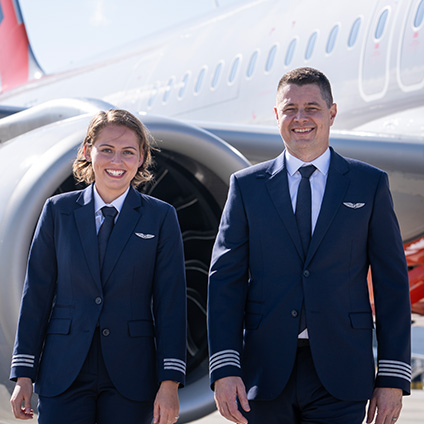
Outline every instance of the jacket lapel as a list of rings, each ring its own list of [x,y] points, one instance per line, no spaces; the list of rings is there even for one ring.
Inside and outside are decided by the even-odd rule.
[[[125,200],[117,221],[111,233],[106,252],[101,276],[103,285],[105,286],[109,277],[115,266],[125,246],[132,235],[139,220],[142,214],[142,200],[140,195],[131,187]]]
[[[344,197],[349,185],[350,181],[348,176],[349,168],[347,161],[331,149],[331,158],[325,191],[320,211],[305,262],[305,266],[309,263],[326,233],[341,205]]]
[[[84,255],[93,278],[96,283],[101,288],[100,272],[98,247],[95,223],[94,208],[94,201],[92,193],[92,185],[81,192],[80,196],[78,198],[76,203],[80,205],[80,207],[74,210],[74,216],[83,249]]]
[[[284,158],[284,152],[273,161],[267,171],[270,176],[266,183],[270,196],[285,226],[300,256],[303,260],[303,251],[299,234],[292,206],[288,183],[287,171]]]

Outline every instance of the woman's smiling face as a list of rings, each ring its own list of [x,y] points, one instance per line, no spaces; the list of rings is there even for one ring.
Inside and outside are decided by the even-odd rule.
[[[84,149],[85,158],[92,163],[95,179],[95,183],[97,190],[104,201],[109,203],[124,193],[131,183],[143,161],[138,138],[136,133],[128,128],[123,126],[113,124],[109,124],[100,131],[92,146],[86,146]]]

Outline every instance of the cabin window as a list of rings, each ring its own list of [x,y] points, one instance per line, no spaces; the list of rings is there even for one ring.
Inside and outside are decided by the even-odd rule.
[[[173,76],[168,82],[167,87],[166,85],[165,91],[163,97],[163,102],[164,104],[167,103],[168,100],[171,93],[172,88],[174,84],[175,79]]]
[[[339,30],[339,24],[338,24],[334,26],[330,32],[327,43],[326,48],[326,53],[329,54],[333,51],[335,46]]]
[[[297,40],[295,37],[290,43],[286,53],[285,62],[284,62],[286,66],[289,66],[293,59],[294,54],[297,42]]]
[[[258,51],[256,50],[252,55],[249,62],[246,74],[247,78],[253,77],[252,76],[255,70],[258,56]]]
[[[268,54],[268,55],[265,67],[265,71],[268,72],[272,69],[274,63],[277,50],[277,45],[273,45],[270,50]]]
[[[148,108],[151,108],[153,105],[155,99],[158,93],[158,90],[159,84],[157,81],[153,87],[151,91],[150,96],[148,102]]]
[[[235,80],[237,76],[238,70],[240,64],[240,60],[241,60],[240,56],[237,56],[234,60],[232,65],[231,68],[228,80],[229,85],[230,84],[234,83]]]
[[[188,82],[190,75],[190,74],[188,71],[184,76],[179,89],[178,96],[180,100],[183,96],[184,96]]]
[[[204,67],[200,70],[195,86],[195,91],[194,89],[195,94],[198,94],[200,91],[203,85],[203,81],[205,76],[206,71],[206,67]]]
[[[217,87],[220,80],[224,63],[222,61],[218,63],[215,69],[211,82],[211,88],[214,89]]]
[[[308,41],[307,47],[305,53],[305,59],[308,60],[310,59],[313,53],[315,46],[318,34],[317,32],[314,32],[310,37]]]
[[[421,0],[421,1],[418,6],[414,21],[414,26],[417,30],[420,27],[423,22],[424,18],[424,0]]]
[[[353,47],[355,44],[358,38],[360,27],[362,22],[362,18],[358,17],[354,22],[351,29],[348,40],[348,47]]]
[[[377,23],[375,34],[375,40],[380,40],[383,36],[387,21],[389,13],[389,9],[387,8],[385,9],[384,9],[382,13],[381,13]]]

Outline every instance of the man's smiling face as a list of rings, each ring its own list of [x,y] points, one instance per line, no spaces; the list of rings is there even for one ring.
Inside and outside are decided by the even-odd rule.
[[[309,162],[318,157],[326,150],[329,144],[329,133],[337,112],[337,106],[333,103],[329,108],[323,96],[320,89],[317,84],[307,84],[303,85],[291,84],[287,84],[281,88],[277,96],[277,103],[275,111],[281,136],[283,139],[286,149],[294,156],[306,162]]]

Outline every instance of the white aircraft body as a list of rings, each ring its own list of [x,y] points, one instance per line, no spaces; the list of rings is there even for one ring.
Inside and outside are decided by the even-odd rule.
[[[252,163],[275,157],[283,150],[273,111],[277,82],[287,70],[300,66],[311,66],[321,70],[330,78],[338,111],[330,142],[342,154],[369,162],[388,172],[396,210],[399,219],[410,271],[411,299],[415,312],[424,312],[424,118],[424,0],[358,0],[354,2],[301,0],[256,0],[239,2],[185,23],[144,38],[64,72],[45,76],[34,57],[19,19],[19,8],[10,0],[0,0],[0,114],[0,155],[2,159],[0,199],[0,304],[0,382],[7,385],[9,365],[29,245],[35,225],[45,199],[55,193],[76,188],[71,173],[72,159],[83,138],[91,116],[99,110],[117,107],[137,112],[159,142],[161,152],[156,156],[155,183],[141,189],[173,204],[177,209],[185,245],[188,288],[189,335],[188,342],[188,385],[181,392],[181,420],[186,423],[213,410],[213,397],[208,384],[207,351],[205,319],[207,274],[210,252],[225,199],[230,174]],[[7,39],[5,25],[9,22],[17,35]]]

